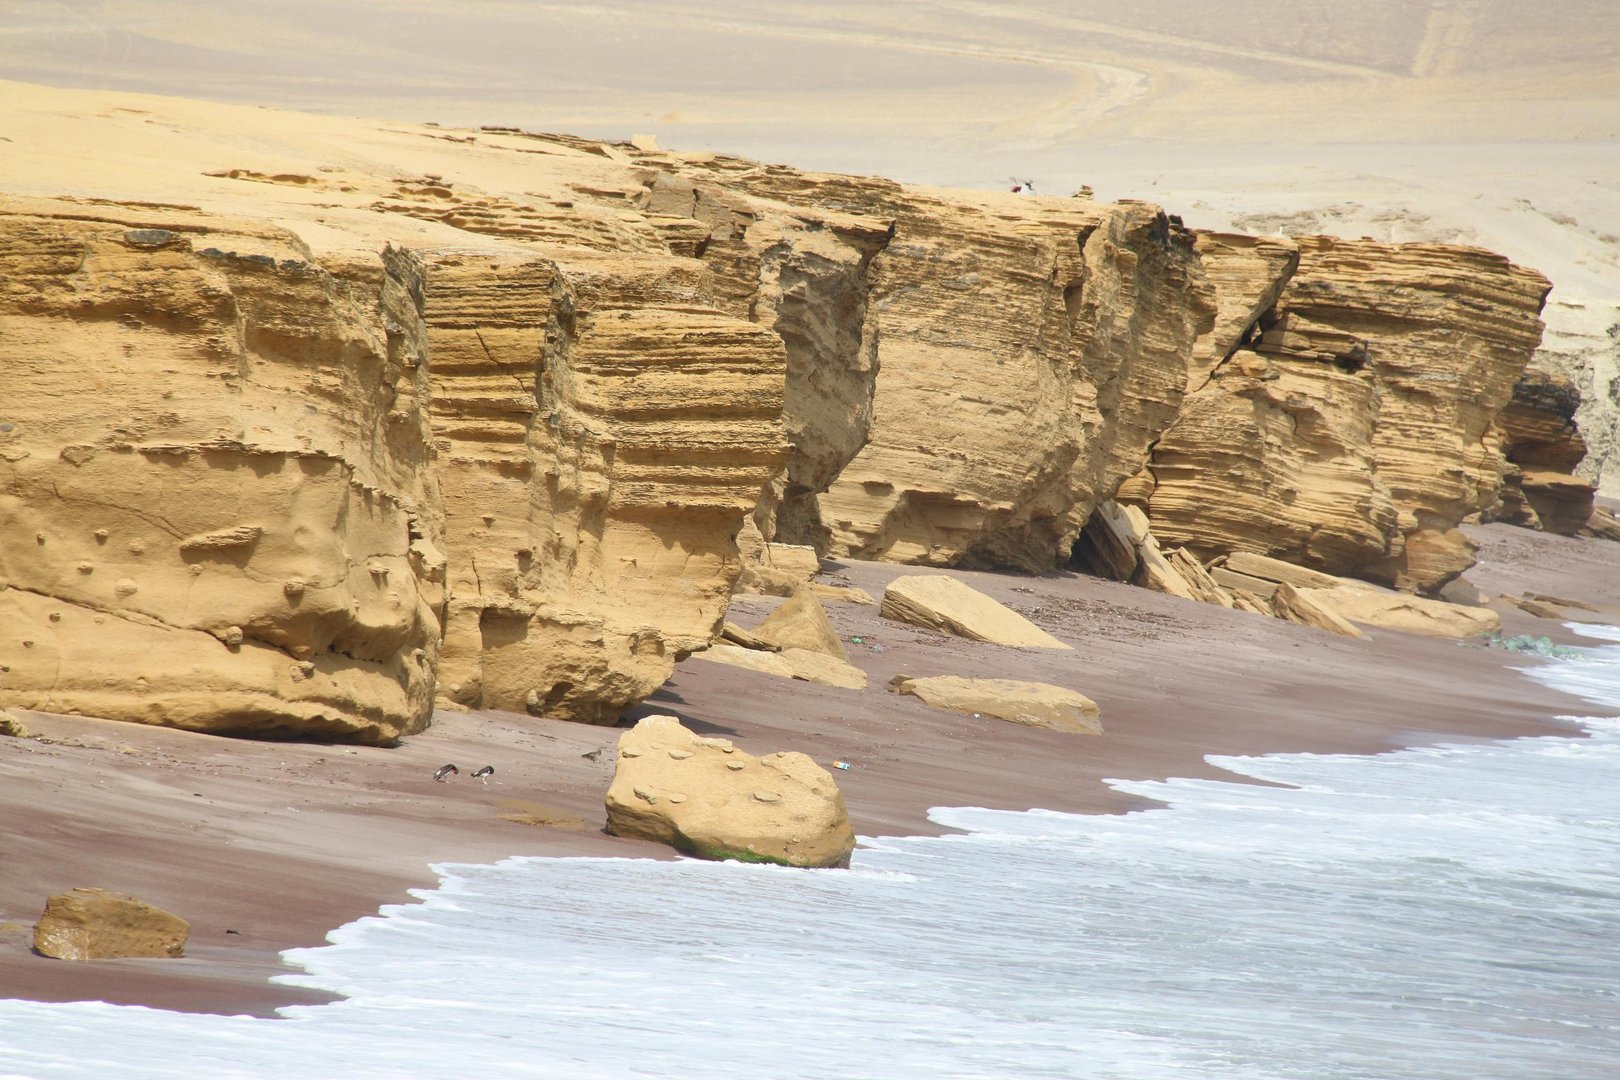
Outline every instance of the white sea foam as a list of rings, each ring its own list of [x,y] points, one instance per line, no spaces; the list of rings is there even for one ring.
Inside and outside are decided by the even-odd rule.
[[[125,1077],[844,1077],[1333,1078],[1465,1080],[1612,1077],[1620,1043],[1620,719],[1591,719],[1589,738],[1540,738],[1403,751],[1375,757],[1300,755],[1218,759],[1220,766],[1285,787],[1186,779],[1115,784],[1170,806],[1118,818],[946,808],[933,817],[966,833],[868,842],[849,873],[724,864],[603,859],[510,859],[494,867],[446,866],[442,887],[333,932],[330,946],[289,954],[308,974],[288,979],[349,994],[335,1005],[289,1009],[285,1021],[199,1016],[108,1006],[0,1002],[0,1075],[34,1078]],[[1532,669],[1535,678],[1620,709],[1620,644]]]

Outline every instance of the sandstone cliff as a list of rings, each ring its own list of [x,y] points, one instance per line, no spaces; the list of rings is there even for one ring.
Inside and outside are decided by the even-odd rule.
[[[429,457],[424,369],[404,299],[417,284],[409,266],[315,261],[294,235],[275,227],[165,207],[111,207],[69,202],[7,200],[0,207],[0,338],[5,341],[4,423],[0,423],[0,684],[8,702],[22,707],[243,734],[389,740],[426,725],[431,707],[443,593],[442,512]]]
[[[1157,537],[1206,557],[1244,550],[1432,590],[1469,561],[1457,523],[1495,507],[1509,449],[1525,492],[1519,515],[1562,522],[1576,513],[1532,474],[1575,446],[1565,413],[1502,408],[1545,401],[1520,375],[1537,339],[1545,279],[1474,248],[1194,235],[1154,206],[941,190],[515,131],[367,125],[168,101],[158,121],[109,112],[16,144],[9,183],[29,192],[65,190],[51,140],[104,162],[58,198],[10,197],[0,207],[0,332],[7,344],[0,408],[0,692],[15,705],[218,731],[387,742],[426,723],[433,701],[608,723],[716,637],[740,570],[739,531],[753,548],[921,563],[1043,569],[1065,564],[1095,510],[1113,497],[1149,511]],[[5,99],[21,124],[50,94]]]
[[[1472,564],[1472,548],[1455,526],[1496,506],[1504,468],[1494,424],[1540,340],[1539,312],[1549,286],[1544,277],[1479,249],[1431,244],[1395,244],[1300,237],[1300,262],[1273,307],[1261,310],[1267,269],[1253,263],[1214,275],[1235,308],[1257,312],[1237,345],[1190,396],[1182,414],[1154,447],[1147,503],[1156,535],[1206,556],[1237,550],[1273,555],[1333,573],[1361,576],[1405,588],[1435,590]],[[1219,236],[1205,250],[1215,266],[1235,259]]]

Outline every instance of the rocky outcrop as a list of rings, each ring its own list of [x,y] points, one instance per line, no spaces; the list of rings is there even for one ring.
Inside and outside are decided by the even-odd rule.
[[[304,171],[215,161],[244,143],[195,132],[196,160],[143,161],[153,183],[198,205],[9,199],[0,206],[0,320],[9,374],[0,410],[0,693],[23,706],[229,733],[389,742],[424,725],[434,700],[607,724],[718,635],[733,588],[869,600],[810,580],[820,553],[928,564],[1047,569],[1068,562],[1090,522],[1124,527],[1130,579],[1178,595],[1259,611],[1269,604],[1199,560],[1244,551],[1427,591],[1445,583],[1469,557],[1456,523],[1491,509],[1503,470],[1491,426],[1534,343],[1543,279],[1472,248],[1194,235],[1152,205],[931,190],[742,161],[501,129],[470,133],[401,125],[296,152],[344,161]],[[1564,529],[1580,493],[1532,476],[1548,452],[1543,417],[1513,415],[1500,423],[1518,463],[1525,515]],[[294,151],[261,132],[260,159]],[[780,666],[792,647],[745,658]],[[69,408],[91,393],[116,410]],[[788,657],[795,678],[823,662]],[[404,159],[442,172],[400,175]]]
[[[609,833],[657,841],[699,858],[775,863],[803,867],[847,867],[856,841],[841,794],[831,775],[802,753],[775,753],[756,758],[739,750],[728,740],[698,736],[670,716],[649,716],[619,738],[616,772],[606,796]]]
[[[677,659],[708,644],[718,627],[740,567],[733,536],[786,455],[780,425],[785,359],[777,336],[714,307],[709,279],[693,261],[645,255],[630,259],[572,253],[565,259],[506,260],[441,254],[430,259],[421,300],[433,373],[432,416],[445,502],[451,573],[441,691],[458,703],[606,724],[665,681]]]
[[[1022,616],[954,578],[935,574],[895,578],[885,589],[880,606],[881,617],[907,623],[977,641],[1019,647],[1067,650],[1071,647],[1042,630]]]
[[[1154,448],[1147,503],[1155,532],[1166,542],[1183,544],[1204,557],[1235,550],[1271,555],[1336,574],[1362,576],[1407,589],[1436,590],[1472,563],[1472,547],[1455,526],[1495,505],[1504,470],[1493,425],[1540,340],[1539,312],[1549,286],[1545,278],[1478,249],[1432,244],[1396,244],[1299,237],[1300,263],[1274,307],[1261,312]],[[1246,274],[1212,270],[1214,281],[1238,281],[1237,310],[1253,310],[1264,300],[1263,269],[1244,255]],[[1212,245],[1205,256],[1216,265],[1235,257]]]
[[[37,953],[53,958],[80,961],[125,958],[175,958],[183,955],[191,926],[183,919],[131,896],[98,888],[76,888],[50,897],[34,929],[33,947]]]
[[[1581,402],[1579,391],[1568,377],[1531,366],[1515,385],[1512,399],[1495,420],[1507,465],[1500,505],[1492,515],[1500,520],[1570,536],[1587,524],[1594,508],[1595,484],[1573,474],[1586,454],[1587,446],[1574,420]]]
[[[915,679],[899,678],[892,685],[896,693],[916,697],[932,707],[968,714],[988,716],[1022,725],[1061,733],[1094,735],[1102,732],[1100,709],[1094,701],[1074,691],[1049,684],[1009,680],[941,676]]]
[[[681,166],[685,173],[758,199],[887,225],[887,242],[869,261],[862,344],[875,346],[876,379],[868,381],[864,365],[839,364],[825,370],[859,373],[852,386],[873,389],[866,443],[817,500],[814,526],[777,534],[849,557],[937,565],[988,565],[1030,570],[1060,565],[1094,505],[1144,465],[1148,446],[1175,414],[1185,389],[1188,355],[1214,318],[1211,296],[1189,235],[1154,206],[920,190],[869,178],[824,176],[725,158]],[[789,430],[796,427],[794,396],[789,392]],[[825,227],[838,233],[846,219],[833,219]],[[869,413],[851,413],[858,427]],[[860,399],[852,387],[842,400]]]
[[[316,261],[296,237],[279,228],[179,210],[14,200],[0,204],[0,333],[6,342],[4,414],[0,429],[0,690],[19,707],[235,734],[387,742],[425,726],[432,702],[445,564],[439,494],[429,463],[428,384],[408,298],[421,282],[408,263]]]

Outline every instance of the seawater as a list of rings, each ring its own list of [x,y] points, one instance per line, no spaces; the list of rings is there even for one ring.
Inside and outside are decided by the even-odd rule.
[[[190,1015],[93,1003],[58,1005],[0,1000],[0,1076],[33,1078],[601,1077],[762,1078],[1355,1078],[1359,1080],[1576,1080],[1620,1076],[1620,719],[1571,720],[1572,735],[1410,750],[1372,757],[1299,755],[1215,759],[1226,768],[1284,787],[1192,780],[1116,783],[1168,806],[1118,818],[944,808],[932,816],[961,835],[865,841],[849,872],[609,859],[511,859],[494,866],[443,866],[441,887],[333,932],[330,946],[288,954],[307,974],[287,979],[348,994],[341,1003],[287,1009],[282,1020]],[[1601,629],[1604,645],[1531,669],[1531,676],[1620,712],[1620,630]]]

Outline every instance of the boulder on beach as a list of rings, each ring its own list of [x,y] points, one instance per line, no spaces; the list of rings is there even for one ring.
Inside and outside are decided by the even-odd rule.
[[[738,750],[729,740],[699,736],[673,716],[655,715],[644,718],[620,737],[614,778],[606,796],[607,830],[614,835],[653,840],[699,858],[773,863],[802,867],[846,867],[856,842],[841,793],[830,774],[803,753],[781,752],[757,758]]]
[[[954,578],[942,575],[915,575],[897,578],[885,589],[880,608],[882,617],[949,633],[972,640],[1014,646],[1067,650],[1072,648],[1041,629],[1022,616]]]
[[[865,672],[854,665],[822,653],[800,648],[789,648],[776,652],[723,643],[718,643],[705,650],[694,654],[694,658],[773,675],[847,689],[864,690],[868,682]]]
[[[1459,639],[1500,630],[1500,616],[1488,609],[1463,606],[1403,593],[1383,591],[1365,587],[1343,587],[1327,590],[1300,590],[1301,594],[1325,608],[1350,621],[1429,636]]]
[[[127,958],[173,958],[182,956],[191,929],[188,921],[129,895],[97,888],[76,888],[49,897],[40,920],[35,925],[33,947],[41,955],[68,960],[89,960]]]
[[[1077,692],[1050,684],[1009,680],[941,676],[927,678],[897,679],[892,686],[900,694],[914,696],[933,707],[962,713],[983,715],[1027,726],[1058,732],[1080,734],[1101,734],[1100,709],[1092,700]]]

